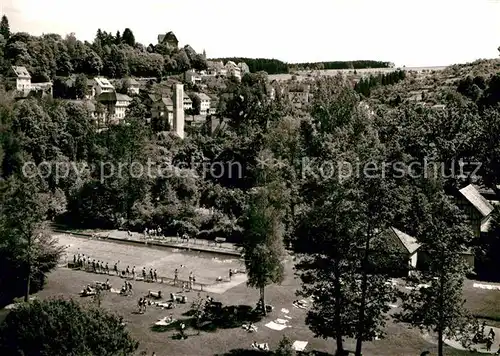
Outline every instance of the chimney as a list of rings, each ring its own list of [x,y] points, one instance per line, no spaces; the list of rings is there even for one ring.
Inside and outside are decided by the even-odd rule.
[[[184,139],[184,123],[185,125],[183,98],[184,95],[183,84],[175,84],[174,91],[174,98],[173,102],[174,106],[173,129],[176,134],[182,139]]]

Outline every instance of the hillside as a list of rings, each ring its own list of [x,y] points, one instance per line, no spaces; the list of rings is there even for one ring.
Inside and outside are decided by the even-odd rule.
[[[232,57],[227,57],[223,58],[215,58],[209,60],[216,61],[223,61],[224,63],[228,61],[233,61],[237,63],[244,62],[248,65],[252,73],[264,71],[271,75],[284,74],[292,72],[314,70],[349,70],[358,69],[381,68],[393,68],[394,66],[392,62],[387,62],[368,60],[342,61],[317,62],[299,63],[287,63],[276,59],[258,58]]]

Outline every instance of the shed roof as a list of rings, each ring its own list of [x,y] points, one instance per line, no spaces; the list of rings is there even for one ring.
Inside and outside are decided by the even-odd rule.
[[[401,242],[404,246],[408,253],[412,254],[420,248],[421,246],[415,238],[399,230],[394,227],[391,227],[391,229]]]
[[[494,208],[480,193],[471,183],[469,185],[459,190],[459,191],[477,210],[483,217],[490,215]]]

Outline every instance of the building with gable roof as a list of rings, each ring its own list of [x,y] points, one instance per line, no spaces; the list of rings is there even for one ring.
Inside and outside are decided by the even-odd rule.
[[[154,120],[165,120],[171,128],[172,123],[173,125],[174,103],[170,97],[164,97],[154,102],[153,102],[151,110],[151,118]]]
[[[140,83],[136,80],[133,78],[126,78],[125,80],[125,84],[127,88],[127,91],[129,95],[138,95],[140,91]]]
[[[105,107],[105,115],[104,124],[113,124],[117,123],[121,121],[125,118],[126,114],[126,110],[132,100],[128,95],[117,93],[113,91],[111,92],[103,92],[97,97],[97,101]]]
[[[28,71],[24,66],[11,66],[10,72],[8,78],[8,80],[15,84],[15,90],[23,92],[27,92],[31,91],[31,76]]]
[[[236,79],[241,80],[241,70],[236,63],[232,61],[228,61],[225,66],[226,71],[227,75],[228,76],[238,78]]]
[[[494,209],[493,205],[486,199],[474,185],[470,184],[459,190],[456,196],[456,202],[457,204],[467,216],[467,222],[473,231],[475,238],[480,238],[482,233],[487,232],[491,221],[491,214]],[[469,251],[464,255],[470,267],[474,267],[475,263],[475,258],[472,251]]]
[[[404,275],[406,276],[417,268],[418,258],[418,252],[421,246],[415,237],[409,235],[394,227],[390,227],[375,238],[374,239],[371,244],[373,247],[374,251],[381,250],[385,252],[389,251],[393,257],[395,264],[393,267],[394,276]]]
[[[108,93],[115,92],[115,88],[114,87],[108,79],[103,77],[95,77],[92,82],[94,91],[93,89],[94,96],[98,96],[102,94],[103,93]]]

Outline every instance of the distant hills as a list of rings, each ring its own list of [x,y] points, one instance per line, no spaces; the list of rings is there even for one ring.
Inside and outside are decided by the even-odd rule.
[[[228,57],[224,58],[220,58],[208,59],[212,61],[221,61],[225,62],[230,61],[234,61],[235,63],[244,62],[248,65],[251,72],[265,71],[269,74],[284,74],[300,70],[315,70],[338,69],[351,69],[376,68],[389,68],[394,67],[393,63],[389,62],[369,60],[341,61],[322,62],[300,63],[287,63],[277,59],[257,58],[233,57]]]

